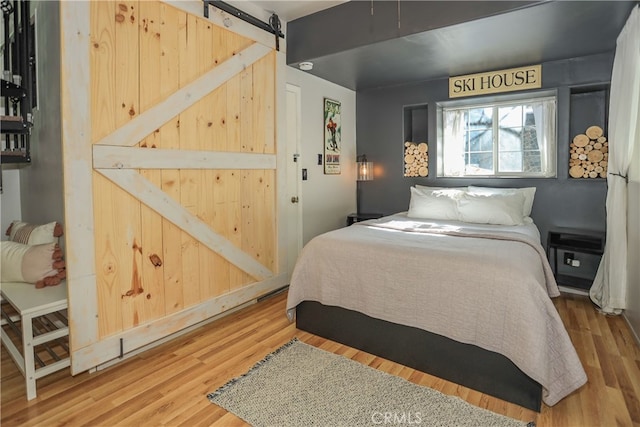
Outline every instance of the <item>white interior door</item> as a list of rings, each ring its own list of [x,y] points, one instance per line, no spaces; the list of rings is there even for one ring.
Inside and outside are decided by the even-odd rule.
[[[302,204],[303,200],[301,192],[301,174],[300,159],[299,155],[300,151],[301,93],[299,87],[293,85],[287,84],[286,93],[287,126],[286,130],[287,140],[287,200],[288,204],[286,224],[287,230],[287,251],[288,269],[289,279],[292,272],[299,253],[302,248]]]

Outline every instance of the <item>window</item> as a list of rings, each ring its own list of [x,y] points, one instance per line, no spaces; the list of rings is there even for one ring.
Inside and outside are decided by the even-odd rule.
[[[439,107],[438,146],[438,176],[453,177],[551,177],[556,175],[556,98],[547,92],[544,96],[525,99],[515,99],[510,96],[477,102],[472,105],[467,102],[442,103]]]

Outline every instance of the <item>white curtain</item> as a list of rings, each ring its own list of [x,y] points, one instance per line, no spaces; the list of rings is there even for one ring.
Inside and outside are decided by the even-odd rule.
[[[640,137],[640,6],[636,6],[633,10],[617,40],[611,81],[608,135],[609,142],[608,173],[607,177],[608,191],[606,200],[607,220],[607,238],[604,252],[593,284],[590,290],[590,296],[593,302],[598,305],[603,312],[611,314],[619,314],[626,308],[627,282],[627,178],[635,139]]]
[[[555,156],[556,148],[555,142],[556,128],[556,123],[555,119],[556,113],[556,105],[555,98],[549,99],[542,102],[536,102],[531,104],[534,116],[536,132],[541,158],[541,170],[545,172],[545,176],[555,176],[556,170],[556,160]]]
[[[465,125],[464,118],[464,111],[460,109],[455,110],[445,110],[443,115],[444,125],[444,131],[442,152],[443,152],[442,164],[440,170],[444,170],[444,176],[463,176],[465,170],[464,145],[464,129]]]

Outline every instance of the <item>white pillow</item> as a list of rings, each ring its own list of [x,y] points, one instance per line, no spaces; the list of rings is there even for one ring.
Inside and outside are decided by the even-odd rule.
[[[523,210],[522,208],[523,217],[530,217],[534,200],[536,189],[536,187],[516,188],[500,188],[484,187],[468,186],[468,193],[473,194],[490,195],[494,194],[499,195],[518,193],[521,193],[524,197]]]
[[[422,191],[443,190],[457,190],[466,191],[468,187],[450,187],[430,186],[426,186],[417,184],[416,183],[415,188]]]
[[[524,223],[523,211],[522,207],[524,202],[524,194],[520,192],[513,192],[510,194],[482,194],[466,193],[461,196],[457,205],[460,220],[465,222],[474,223],[505,225],[519,225]]]
[[[53,243],[34,245],[28,245],[10,241],[2,241],[0,245],[1,259],[2,267],[0,275],[1,282],[17,282],[36,283],[50,277],[57,277],[62,267],[55,259],[57,244]]]
[[[453,189],[431,190],[421,190],[411,187],[411,198],[407,217],[427,219],[454,220],[458,220],[457,201],[464,193],[464,191]]]

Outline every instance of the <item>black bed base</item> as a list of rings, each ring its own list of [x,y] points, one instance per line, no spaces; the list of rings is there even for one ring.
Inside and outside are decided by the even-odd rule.
[[[503,355],[472,345],[461,343],[445,337],[416,328],[397,324],[370,317],[361,313],[334,306],[326,306],[314,301],[304,301],[297,306],[296,319],[297,328],[364,351],[507,401],[540,412],[542,386],[521,371],[516,365]]]

